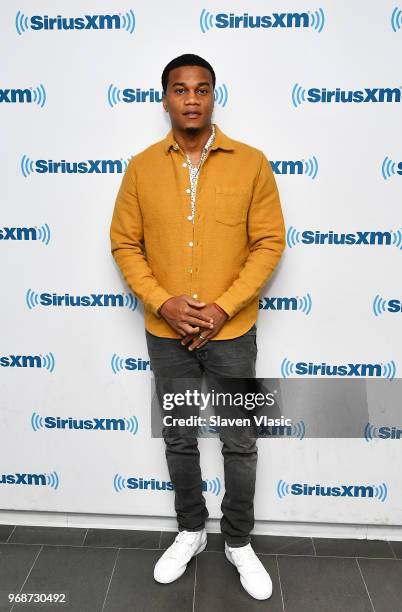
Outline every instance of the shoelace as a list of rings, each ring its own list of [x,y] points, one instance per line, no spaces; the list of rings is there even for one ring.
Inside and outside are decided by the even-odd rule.
[[[251,548],[248,547],[243,550],[240,548],[236,550],[232,550],[232,555],[237,563],[238,567],[245,568],[251,571],[261,571],[261,567],[259,559]]]
[[[188,555],[189,550],[192,546],[196,538],[198,537],[197,532],[194,532],[194,536],[191,532],[181,531],[177,535],[169,552],[167,556],[172,558],[179,559],[185,559]]]

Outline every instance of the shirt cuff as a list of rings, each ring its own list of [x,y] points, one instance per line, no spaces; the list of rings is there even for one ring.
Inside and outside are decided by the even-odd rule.
[[[216,303],[218,302],[213,302],[213,303],[218,309],[219,310],[224,314],[227,316],[228,316],[228,313],[218,304]]]
[[[214,303],[216,304],[224,310],[228,316],[228,320],[232,318],[236,312],[235,308],[225,296],[221,296],[221,297],[215,300]]]
[[[153,313],[157,318],[161,318],[160,309],[164,303],[170,298],[174,297],[161,287],[156,287],[152,292],[150,296],[148,296],[147,300],[147,304]]]

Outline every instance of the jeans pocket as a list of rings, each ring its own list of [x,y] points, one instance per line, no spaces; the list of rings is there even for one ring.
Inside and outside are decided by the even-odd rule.
[[[254,325],[242,336],[247,342],[248,346],[253,348],[255,352],[256,354],[257,352],[257,342],[256,338],[257,334],[257,329],[256,324],[252,324]]]

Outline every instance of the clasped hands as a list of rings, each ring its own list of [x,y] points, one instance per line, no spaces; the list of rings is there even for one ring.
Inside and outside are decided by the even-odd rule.
[[[207,304],[199,301],[187,295],[183,294],[168,299],[162,306],[159,311],[161,315],[174,330],[182,336],[181,344],[186,347],[191,351],[205,345],[207,341],[218,333],[229,316],[220,310],[217,306],[212,303]]]

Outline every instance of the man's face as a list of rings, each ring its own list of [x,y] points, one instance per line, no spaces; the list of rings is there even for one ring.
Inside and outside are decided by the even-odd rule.
[[[198,66],[184,66],[170,70],[166,94],[163,98],[163,108],[169,112],[172,126],[184,131],[195,131],[200,130],[210,125],[214,102],[214,95],[212,81],[212,75],[208,69]]]

